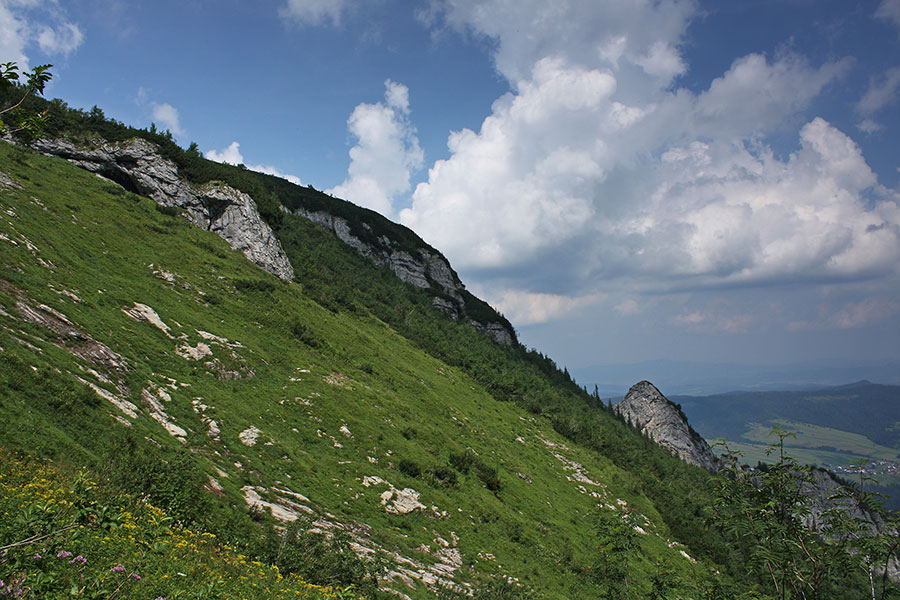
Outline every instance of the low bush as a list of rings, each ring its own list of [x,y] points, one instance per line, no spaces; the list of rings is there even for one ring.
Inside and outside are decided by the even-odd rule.
[[[273,282],[267,280],[251,279],[237,279],[233,281],[235,288],[241,291],[260,292],[269,293],[275,290],[276,286]]]
[[[473,463],[478,458],[471,451],[467,450],[460,453],[451,453],[449,457],[449,461],[452,467],[463,474],[467,474]]]
[[[419,465],[414,461],[408,459],[404,459],[399,462],[398,467],[401,473],[413,478],[418,478],[421,474],[421,469]]]
[[[254,553],[262,560],[277,566],[282,574],[294,574],[308,582],[325,587],[353,586],[354,597],[376,598],[378,592],[377,577],[385,565],[375,560],[367,561],[360,558],[352,550],[350,537],[345,531],[333,530],[327,534],[316,532],[318,528],[310,516],[293,521],[283,532],[270,528],[261,546]]]
[[[428,474],[432,477],[432,482],[438,485],[453,486],[457,484],[457,476],[455,471],[448,467],[444,466],[438,466],[427,469]]]
[[[293,321],[291,328],[293,335],[302,343],[312,348],[319,348],[323,341],[305,324],[298,319]]]

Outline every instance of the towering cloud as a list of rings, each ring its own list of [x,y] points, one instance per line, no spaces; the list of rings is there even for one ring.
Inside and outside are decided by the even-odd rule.
[[[603,291],[640,292],[779,285],[787,281],[836,282],[894,276],[900,259],[900,212],[897,194],[882,188],[852,139],[821,118],[803,116],[815,98],[849,71],[847,59],[815,64],[795,53],[782,53],[771,58],[756,53],[737,58],[724,73],[698,92],[677,85],[689,67],[679,50],[696,7],[692,2],[569,1],[560,3],[447,0],[441,4],[436,23],[494,39],[496,70],[509,81],[511,91],[497,100],[478,131],[465,129],[449,136],[450,158],[436,162],[399,219],[445,252],[459,269],[504,281],[488,295],[513,307],[549,306],[526,313],[551,317]],[[796,151],[778,155],[766,141],[774,133],[796,139]],[[883,106],[879,87],[860,106]],[[638,304],[623,293],[620,306],[630,313]]]
[[[406,86],[387,79],[385,83],[384,101],[374,104],[361,104],[356,107],[347,122],[348,129],[357,142],[350,152],[351,161],[348,171],[348,177],[344,182],[327,192],[391,217],[394,211],[393,202],[397,196],[410,190],[410,176],[413,171],[422,167],[424,157],[410,119],[409,93]]]

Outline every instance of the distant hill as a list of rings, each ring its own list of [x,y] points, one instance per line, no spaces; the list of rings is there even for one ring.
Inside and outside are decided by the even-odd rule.
[[[894,510],[900,508],[900,386],[874,384],[864,380],[846,385],[803,391],[736,392],[706,396],[670,396],[673,402],[679,403],[695,429],[708,440],[726,438],[731,448],[742,452],[746,463],[771,462],[764,449],[773,441],[771,431],[774,426],[790,431],[796,436],[786,439],[787,451],[800,462],[825,467],[845,477],[856,478],[853,463],[861,461],[866,464],[866,476],[873,478],[879,485],[871,489],[887,496],[887,506]]]
[[[802,391],[835,386],[854,381],[865,380],[890,385],[900,385],[900,361],[847,361],[823,360],[777,365],[750,365],[662,360],[653,360],[634,363],[614,363],[569,369],[575,380],[591,389],[596,385],[601,396],[621,398],[635,381],[644,379],[652,381],[668,394],[677,394],[698,396],[736,391]]]
[[[705,396],[671,395],[672,401],[681,404],[692,425],[705,437],[724,437],[738,441],[748,430],[748,426],[753,423],[768,425],[778,420],[805,423],[861,435],[880,445],[900,449],[900,386],[874,384],[868,381],[860,381],[852,384],[809,391],[784,391],[738,392]]]

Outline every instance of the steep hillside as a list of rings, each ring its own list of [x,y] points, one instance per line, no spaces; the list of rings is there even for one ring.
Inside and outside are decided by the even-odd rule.
[[[130,160],[109,162],[82,159],[97,155],[97,148],[129,146],[135,137],[152,143],[163,160],[173,162],[179,178],[202,190],[223,183],[251,196],[289,258],[304,294],[332,312],[357,316],[375,316],[420,349],[439,360],[460,369],[480,383],[494,399],[514,402],[533,414],[547,418],[561,435],[605,456],[640,479],[643,491],[650,496],[676,537],[690,541],[694,552],[723,560],[723,549],[705,525],[703,511],[709,498],[697,491],[707,489],[704,472],[688,468],[622,426],[596,397],[590,397],[547,357],[518,345],[511,325],[488,305],[457,286],[454,296],[443,296],[441,282],[458,282],[454,271],[439,254],[436,258],[447,267],[429,271],[427,263],[437,252],[406,228],[392,223],[377,214],[309,188],[297,186],[279,178],[203,159],[194,145],[184,151],[172,142],[170,134],[138,129],[106,119],[98,107],[86,112],[67,108],[61,101],[46,102],[31,97],[36,109],[47,110],[51,118],[48,133],[85,154],[75,158],[76,164],[113,174],[116,181],[140,192],[142,172]],[[381,261],[387,248],[408,253],[430,284],[427,288],[404,281],[404,268]],[[202,211],[190,219],[203,223],[206,217]],[[164,199],[163,204],[183,204]]]
[[[486,576],[542,598],[595,597],[610,585],[600,546],[614,523],[625,523],[635,549],[617,558],[634,594],[647,595],[655,574],[665,571],[683,596],[697,594],[717,566],[691,556],[724,554],[713,536],[687,537],[671,524],[691,525],[673,506],[692,506],[687,494],[666,494],[685,485],[701,489],[704,475],[647,444],[589,399],[547,360],[516,346],[503,346],[435,309],[427,290],[398,282],[393,272],[375,266],[326,231],[297,215],[286,215],[277,231],[299,280],[291,283],[261,270],[214,233],[190,224],[179,208],[163,206],[61,161],[0,143],[0,348],[0,445],[88,467],[115,484],[146,495],[185,522],[205,527],[234,543],[251,547],[255,521],[312,519],[315,529],[348,534],[357,553],[387,562],[381,585],[413,597],[430,597],[441,582],[474,587]],[[681,495],[664,507],[659,497]],[[359,294],[344,294],[355,283]]]

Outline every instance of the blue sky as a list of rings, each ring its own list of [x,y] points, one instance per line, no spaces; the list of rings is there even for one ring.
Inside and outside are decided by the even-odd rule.
[[[107,115],[134,125],[168,127],[184,146],[195,140],[209,157],[284,175],[376,210],[410,227],[447,255],[468,286],[512,319],[524,341],[569,366],[663,358],[724,362],[776,363],[826,358],[900,358],[900,0],[516,0],[275,0],[250,3],[237,0],[0,0],[0,58],[24,64],[54,63],[50,95],[77,107],[101,106]]]

